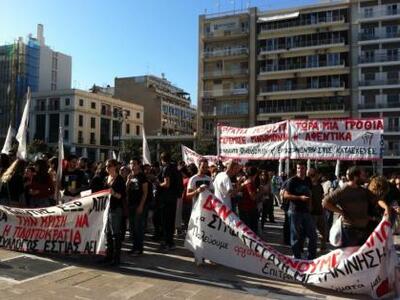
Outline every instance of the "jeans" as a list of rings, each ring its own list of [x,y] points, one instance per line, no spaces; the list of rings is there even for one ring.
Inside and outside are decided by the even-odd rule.
[[[146,218],[144,217],[148,214],[146,214],[146,209],[143,209],[142,213],[137,215],[136,211],[136,207],[129,207],[129,228],[131,237],[133,240],[133,246],[132,250],[136,250],[141,252],[143,251],[144,231],[145,222]]]
[[[367,227],[362,229],[360,228],[356,228],[352,227],[342,224],[342,244],[340,248],[348,247],[359,246],[363,245],[370,235],[375,228],[375,226],[371,223],[370,223],[366,226]]]
[[[328,237],[327,223],[325,218],[325,214],[320,214],[322,215],[313,215],[315,225],[321,236],[321,250],[325,250],[326,248],[327,241],[329,236]]]
[[[192,209],[192,203],[190,202],[183,202],[182,207],[182,220],[184,225],[183,225],[185,230],[187,230],[191,215]]]
[[[304,242],[306,236],[309,240],[308,245],[308,259],[310,260],[316,258],[317,242],[317,235],[314,220],[309,212],[303,212],[289,211],[290,221],[291,246],[294,257],[301,260],[301,255]]]
[[[121,236],[122,214],[122,207],[118,207],[112,210],[109,210],[107,224],[106,232],[107,238],[107,249],[106,251],[107,255],[107,259],[111,260],[115,263],[119,263],[120,259],[121,246],[122,242]]]
[[[258,219],[259,213],[258,215],[258,210],[255,208],[254,210],[248,211],[244,211],[239,209],[239,214],[240,218],[253,232],[257,234],[258,230]]]
[[[161,214],[161,222],[162,228],[163,242],[168,246],[173,246],[174,244],[173,237],[175,230],[175,219],[176,211],[177,197],[167,197],[163,199],[162,198],[161,208],[160,206]]]

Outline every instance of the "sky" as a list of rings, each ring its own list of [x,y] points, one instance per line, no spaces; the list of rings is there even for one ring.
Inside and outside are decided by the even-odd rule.
[[[114,77],[121,77],[151,74],[159,76],[164,73],[168,80],[190,93],[194,106],[197,100],[198,50],[198,19],[200,14],[238,10],[256,6],[262,10],[268,10],[298,6],[315,3],[319,0],[152,0],[116,0],[110,1],[92,0],[0,0],[0,45],[12,42],[20,36],[25,37],[31,32],[35,38],[37,23],[43,24],[46,44],[55,50],[72,56],[72,88],[89,89],[93,84],[114,86]]]

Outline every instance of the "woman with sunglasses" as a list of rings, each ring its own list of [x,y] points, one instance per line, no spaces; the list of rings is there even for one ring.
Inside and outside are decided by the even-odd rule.
[[[106,162],[106,170],[108,174],[106,181],[106,188],[110,188],[111,192],[110,207],[108,216],[107,229],[107,239],[106,262],[116,265],[120,264],[120,257],[122,238],[121,233],[121,229],[123,217],[123,212],[126,207],[126,189],[125,182],[121,175],[118,174],[117,169],[117,162],[115,159],[111,159]]]

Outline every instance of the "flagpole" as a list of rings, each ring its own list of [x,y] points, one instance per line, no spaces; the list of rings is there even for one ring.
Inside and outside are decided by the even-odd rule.
[[[62,171],[64,157],[63,132],[63,128],[61,125],[59,128],[58,153],[58,163],[56,179],[56,196],[58,204],[61,204],[61,193],[60,195],[62,176]]]
[[[29,120],[29,109],[30,105],[31,95],[30,87],[28,87],[27,94],[27,98],[26,102],[22,116],[20,125],[17,133],[16,138],[19,143],[17,153],[17,158],[23,159],[26,160],[27,158],[27,136]]]
[[[220,131],[219,124],[217,124],[217,135],[216,133],[217,141],[216,143],[217,147],[217,156],[219,160],[220,152]]]
[[[287,120],[287,124],[288,138],[287,150],[288,156],[286,159],[285,164],[285,172],[288,179],[290,175],[290,166],[291,148],[291,133],[290,122],[291,121]]]

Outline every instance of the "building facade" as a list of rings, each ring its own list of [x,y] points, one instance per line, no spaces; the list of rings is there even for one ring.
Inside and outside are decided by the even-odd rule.
[[[111,152],[115,150],[123,150],[121,140],[142,135],[144,111],[142,106],[99,93],[94,93],[73,89],[33,93],[31,101],[29,130],[30,142],[34,139],[42,140],[52,146],[56,146],[58,142],[58,128],[62,125],[64,132],[64,145],[73,153],[85,156],[94,161],[107,159],[111,156]]]
[[[36,39],[29,35],[25,43],[21,37],[12,44],[0,46],[0,139],[5,137],[8,128],[10,124],[17,128],[23,110],[27,89],[29,86],[32,92],[44,91],[60,89],[69,89],[71,86],[71,57],[52,50],[45,44],[43,33],[43,25],[38,24]]]
[[[312,5],[272,11],[259,11],[256,7],[233,13],[214,15],[201,15],[199,19],[198,132],[202,140],[214,140],[216,133],[217,123],[240,127],[254,126],[294,118],[318,118],[383,117],[385,121],[385,141],[384,164],[400,167],[400,36],[400,3],[396,0],[343,0],[317,3]]]
[[[357,105],[359,117],[369,118],[382,117],[385,123],[384,146],[384,166],[390,166],[397,165],[400,160],[400,3],[396,0],[377,0],[375,1],[357,1],[352,4],[352,14],[356,16],[358,21],[354,26],[354,55],[358,62],[354,70],[354,101]]]
[[[182,89],[175,86],[165,78],[150,75],[140,76],[121,78],[115,78],[115,84],[114,93],[115,97],[121,99],[135,103],[144,107],[146,114],[144,120],[144,127],[147,135],[192,135],[196,130],[196,109],[191,104],[190,96]]]

